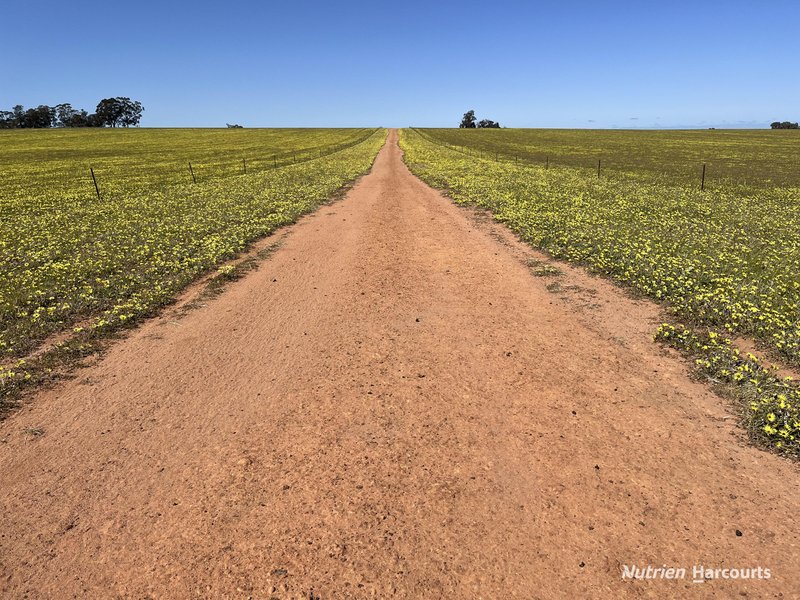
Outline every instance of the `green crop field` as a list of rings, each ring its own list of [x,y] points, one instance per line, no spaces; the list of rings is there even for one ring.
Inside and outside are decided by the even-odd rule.
[[[252,173],[319,157],[363,140],[375,131],[371,129],[116,129],[93,128],[66,129],[46,130],[0,130],[0,204],[17,199],[27,201],[35,195],[38,202],[51,197],[56,203],[66,198],[86,198],[96,194],[89,170],[93,168],[102,194],[129,193],[135,188],[188,183],[193,181],[189,166],[190,162],[196,180],[200,182],[215,178],[242,174],[246,170]]]
[[[794,130],[690,130],[668,131],[523,129],[420,129],[414,131],[438,143],[488,158],[497,158],[540,166],[567,166],[584,170],[588,174],[596,174],[599,160],[602,174],[607,177],[660,178],[666,183],[700,184],[703,163],[707,166],[706,185],[710,188],[731,184],[768,187],[781,186],[800,186],[800,135]]]
[[[0,396],[31,376],[22,358],[51,334],[68,331],[98,334],[134,322],[170,300],[180,289],[201,274],[245,249],[250,243],[318,206],[344,185],[368,170],[385,138],[385,129],[219,130],[86,130],[17,130],[0,132],[0,313]],[[89,169],[94,171],[101,191],[98,199]],[[192,161],[194,180],[187,164]]]
[[[800,173],[793,171],[800,148],[800,135],[793,131],[740,132],[718,131],[653,132],[518,130],[403,130],[401,143],[411,170],[432,185],[446,190],[456,202],[476,204],[488,209],[526,241],[556,257],[584,264],[654,299],[665,303],[675,316],[675,323],[664,325],[655,335],[693,355],[699,370],[714,381],[730,383],[747,402],[751,430],[769,444],[797,453],[800,448],[800,390],[795,383],[780,380],[754,357],[741,354],[729,341],[739,336],[749,336],[794,367],[800,365]],[[711,165],[705,191],[701,191],[698,166],[704,161]],[[599,177],[596,157],[602,157]]]

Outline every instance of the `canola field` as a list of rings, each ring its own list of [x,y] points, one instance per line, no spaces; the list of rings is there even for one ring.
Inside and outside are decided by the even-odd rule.
[[[344,185],[368,171],[385,138],[385,130],[368,129],[232,130],[79,130],[48,131],[24,130],[0,132],[0,377],[0,401],[31,376],[32,367],[21,358],[37,348],[49,335],[66,332],[100,334],[130,324],[168,302],[193,279],[246,249],[250,243],[320,205]],[[99,200],[88,169],[93,168],[101,191]],[[191,160],[195,179],[187,167]]]
[[[403,130],[401,142],[409,168],[426,182],[445,191],[458,203],[472,203],[488,209],[530,244],[559,258],[585,265],[669,306],[676,322],[665,324],[654,335],[693,356],[699,372],[709,379],[728,386],[742,401],[745,424],[756,439],[787,453],[800,454],[800,390],[795,382],[780,379],[751,355],[742,355],[729,341],[739,336],[751,337],[793,367],[800,365],[800,173],[788,167],[799,157],[800,137],[794,132],[559,132],[512,130],[412,130]],[[715,166],[702,192],[696,163],[702,160]],[[619,149],[616,171],[609,156],[598,176],[596,155],[608,156],[615,143]],[[683,171],[694,162],[695,170],[688,177]],[[577,165],[577,155],[593,158]]]

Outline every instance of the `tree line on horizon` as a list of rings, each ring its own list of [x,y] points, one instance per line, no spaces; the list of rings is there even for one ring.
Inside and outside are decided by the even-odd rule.
[[[777,121],[770,124],[771,129],[800,129],[800,125],[796,122],[793,123],[788,121],[779,122]]]
[[[0,111],[0,129],[33,128],[121,127],[138,126],[144,109],[140,101],[134,101],[127,97],[114,97],[104,99],[99,102],[94,113],[89,114],[86,110],[73,108],[70,103],[63,103],[53,106],[43,105],[26,109],[23,105],[16,105],[9,111]]]
[[[459,128],[499,128],[501,127],[499,123],[488,119],[482,119],[481,121],[477,121],[474,110],[468,110],[463,116]]]
[[[464,114],[458,128],[499,128],[502,126],[499,123],[488,119],[484,119],[477,121],[474,110],[469,110]],[[775,121],[770,124],[771,129],[800,129],[800,125],[796,122],[784,121]]]

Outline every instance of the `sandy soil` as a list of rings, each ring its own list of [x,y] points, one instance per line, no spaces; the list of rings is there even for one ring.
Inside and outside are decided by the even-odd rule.
[[[480,213],[459,208],[409,174],[392,132],[372,171],[342,200],[292,225],[281,247],[254,272],[196,311],[154,319],[111,348],[104,358],[55,389],[43,391],[0,426],[0,595],[4,598],[440,598],[799,597],[800,503],[797,466],[746,444],[723,400],[689,378],[686,364],[651,341],[659,309],[632,299],[605,281],[564,266],[559,277],[537,277],[526,263],[538,256]],[[770,580],[691,583],[694,566],[770,568]],[[688,567],[685,581],[622,581],[625,564]]]

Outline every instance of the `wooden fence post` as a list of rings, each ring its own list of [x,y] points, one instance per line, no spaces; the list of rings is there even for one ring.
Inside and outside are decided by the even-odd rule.
[[[98,200],[101,200],[101,196],[99,191],[99,187],[94,173],[93,168],[90,167],[90,171],[96,192],[96,193]]]

